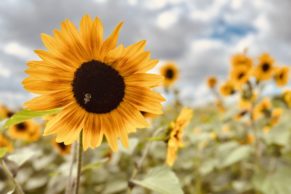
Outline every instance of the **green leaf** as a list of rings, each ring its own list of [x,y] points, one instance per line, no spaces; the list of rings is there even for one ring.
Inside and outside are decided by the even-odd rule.
[[[167,167],[163,166],[161,167],[157,167],[153,169],[147,174],[143,180],[133,180],[131,181],[135,184],[146,188],[161,194],[183,194],[179,181],[174,172],[173,172]]]
[[[31,149],[28,147],[25,148],[23,148],[18,150],[7,157],[10,160],[14,162],[19,166],[23,165],[24,163],[33,157],[41,153],[36,152],[36,151]]]
[[[233,150],[229,155],[223,162],[221,166],[222,167],[230,166],[231,165],[235,163],[243,160],[247,158],[251,155],[252,151],[252,148],[248,145],[244,145],[246,146],[241,146]]]
[[[0,159],[4,157],[6,154],[8,150],[6,149],[8,148],[0,148]]]
[[[55,114],[59,112],[60,112],[61,109],[59,108],[57,109],[48,110],[42,111],[37,111],[23,110],[15,114],[10,118],[6,121],[3,127],[4,128],[6,128],[19,123],[23,122],[23,121],[38,117],[42,117],[48,115]]]

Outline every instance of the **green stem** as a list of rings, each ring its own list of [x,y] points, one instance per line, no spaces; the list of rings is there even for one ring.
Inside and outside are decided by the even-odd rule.
[[[8,179],[11,183],[14,187],[15,185],[15,190],[17,194],[24,194],[24,193],[20,185],[14,178],[12,174],[6,164],[4,160],[1,160],[1,166],[3,169]]]
[[[78,153],[77,158],[77,170],[76,183],[75,192],[73,193],[78,194],[79,192],[80,183],[81,171],[82,163],[83,147],[82,136],[83,136],[81,131],[79,139]]]
[[[72,178],[73,174],[73,168],[75,163],[76,157],[76,151],[77,145],[75,142],[72,146],[71,155],[72,159],[71,157],[71,162],[70,166],[69,175],[66,188],[66,192],[64,193],[68,194],[71,194],[73,192],[74,182]]]

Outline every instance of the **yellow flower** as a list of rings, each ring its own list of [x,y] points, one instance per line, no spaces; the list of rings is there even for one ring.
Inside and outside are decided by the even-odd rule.
[[[241,67],[238,67],[231,71],[230,75],[230,79],[237,89],[240,89],[243,84],[247,83],[248,79],[249,81],[250,73],[250,69],[244,66],[239,66]]]
[[[276,83],[277,86],[280,87],[286,85],[288,83],[289,75],[288,77],[289,69],[288,67],[283,67],[281,68],[276,68],[274,75],[274,79]]]
[[[251,58],[250,58],[245,54],[235,54],[231,59],[231,64],[234,69],[238,68],[239,67],[244,67],[248,69],[252,69],[251,68],[253,64],[253,62]]]
[[[217,134],[215,132],[211,132],[210,134],[210,138],[213,140],[216,140],[217,138]]]
[[[277,124],[280,120],[283,110],[280,108],[275,108],[274,110],[273,108],[271,115],[272,113],[270,121],[270,125],[273,126]]]
[[[179,77],[179,71],[177,67],[174,63],[168,63],[164,65],[163,65],[160,70],[161,75],[164,77],[164,86],[167,87],[168,87],[174,84]]]
[[[271,107],[272,107],[270,99],[266,98],[265,97],[262,101],[257,104],[254,108],[253,115],[253,119],[256,120],[260,119],[262,116],[269,117],[271,116]]]
[[[9,127],[8,132],[10,137],[14,139],[18,139],[27,141],[31,142],[36,141],[40,138],[40,125],[32,120],[28,120]]]
[[[286,90],[283,94],[283,100],[287,105],[290,109],[291,105],[291,90]]]
[[[274,60],[269,54],[265,53],[261,55],[259,59],[259,63],[254,70],[254,74],[255,76],[258,81],[262,81],[267,80],[271,78],[274,72]]]
[[[230,81],[226,81],[220,88],[220,92],[223,96],[227,96],[232,95],[236,92],[235,89],[235,88],[234,84]]]
[[[253,144],[255,141],[256,140],[254,135],[249,133],[248,132],[246,139],[247,144]]]
[[[215,103],[216,107],[217,107],[218,111],[222,113],[226,111],[225,107],[224,106],[224,105],[221,100],[217,100]]]
[[[0,148],[6,148],[8,152],[12,152],[13,150],[13,146],[10,140],[6,138],[3,134],[0,134]]]
[[[248,114],[248,110],[243,110],[241,111],[237,114],[235,116],[235,120],[239,120],[244,117],[244,116]]]
[[[64,155],[66,155],[70,153],[71,151],[71,145],[65,145],[63,142],[59,143],[54,140],[53,139],[52,144],[53,146],[59,154]]]
[[[193,113],[192,109],[188,108],[183,108],[180,113],[178,117],[175,122],[176,123],[172,123],[171,128],[170,136],[168,141],[168,145],[166,163],[170,166],[172,166],[174,163],[176,159],[176,155],[179,148],[181,148],[183,145],[183,141],[182,136],[183,130],[189,123],[192,117],[192,113]]]
[[[0,120],[5,119],[11,117],[14,113],[14,112],[10,110],[4,105],[1,105],[0,103]]]
[[[257,95],[255,93],[243,92],[239,102],[239,108],[243,110],[250,110],[252,106],[252,105],[255,101],[257,99]]]
[[[207,80],[207,84],[209,88],[215,88],[217,84],[217,78],[214,76],[210,76]]]
[[[44,135],[56,134],[56,141],[68,145],[77,140],[81,131],[83,134],[83,145],[84,149],[93,148],[97,147],[101,144],[104,134],[110,147],[115,151],[118,149],[117,142],[119,138],[124,146],[128,147],[128,133],[135,132],[137,128],[144,128],[150,126],[140,112],[142,111],[155,114],[162,114],[162,107],[161,102],[165,100],[161,95],[153,91],[152,88],[162,84],[163,78],[159,75],[146,73],[151,69],[159,62],[150,58],[150,52],[144,51],[146,41],[141,41],[130,46],[126,47],[122,45],[117,46],[118,36],[123,23],[118,24],[112,33],[107,39],[103,40],[103,26],[101,22],[97,17],[93,20],[86,14],[82,19],[80,25],[80,32],[77,28],[71,21],[65,20],[61,25],[61,30],[54,30],[53,37],[42,33],[42,40],[48,51],[40,50],[35,51],[42,60],[28,62],[28,68],[26,72],[29,76],[23,82],[24,87],[29,91],[40,95],[39,96],[25,103],[25,107],[31,110],[45,110],[57,108],[62,108],[61,112],[48,122],[44,131]]]

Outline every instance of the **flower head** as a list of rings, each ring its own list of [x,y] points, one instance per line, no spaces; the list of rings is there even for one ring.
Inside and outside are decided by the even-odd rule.
[[[279,87],[283,86],[287,84],[289,79],[288,72],[289,74],[289,68],[287,67],[283,67],[279,68],[276,68],[274,75],[274,79],[275,81],[277,86]]]
[[[220,93],[224,96],[229,96],[235,94],[236,90],[235,89],[235,84],[234,86],[233,82],[229,81],[226,81],[220,88]]]
[[[32,120],[28,120],[23,122],[22,122],[12,126],[8,129],[9,136],[14,139],[18,139],[31,142],[37,141],[40,137],[40,126],[39,124]]]
[[[8,150],[6,151],[12,152],[13,150],[13,146],[10,140],[7,138],[2,134],[0,134],[0,148],[5,148]]]
[[[208,87],[211,88],[215,88],[217,84],[217,78],[214,76],[210,76],[209,78],[208,76],[207,83]]]
[[[168,142],[167,156],[166,163],[170,166],[172,166],[174,163],[176,159],[177,150],[183,146],[183,141],[182,136],[184,128],[188,125],[192,117],[192,113],[193,113],[192,109],[188,108],[183,108],[180,113],[178,117],[174,123],[172,123],[171,127],[170,136]]]
[[[48,122],[43,135],[48,135],[55,134],[57,143],[62,142],[67,145],[72,144],[79,136],[82,130],[83,136],[83,146],[85,150],[89,148],[94,148],[99,146],[105,136],[110,147],[115,151],[118,149],[117,142],[119,138],[124,146],[128,146],[128,133],[133,132],[138,128],[148,127],[149,125],[141,113],[141,111],[157,114],[162,114],[162,107],[161,102],[165,100],[161,95],[153,91],[152,88],[162,84],[162,76],[146,73],[156,65],[158,61],[150,59],[150,52],[143,50],[147,41],[141,41],[127,47],[121,45],[117,46],[118,35],[123,23],[118,24],[110,36],[106,39],[103,38],[103,26],[101,21],[96,17],[93,21],[89,15],[85,15],[80,22],[80,31],[69,19],[62,22],[60,30],[54,30],[53,37],[42,33],[42,40],[48,51],[40,50],[35,51],[41,60],[28,62],[28,68],[25,72],[29,75],[23,82],[24,87],[29,91],[38,94],[39,96],[25,103],[25,107],[31,110],[45,110],[57,108],[61,108],[61,112]]]
[[[232,68],[234,68],[235,69],[240,67],[244,67],[248,69],[252,69],[251,68],[253,64],[253,62],[251,58],[250,58],[245,54],[236,54],[231,58],[231,62]]]
[[[255,67],[254,72],[254,74],[257,80],[259,81],[263,81],[267,80],[271,78],[274,72],[274,60],[269,54],[265,53],[261,55],[259,59],[259,64]]]
[[[164,86],[167,87],[172,86],[176,81],[179,77],[179,71],[177,67],[174,63],[168,63],[164,65],[163,65],[160,70],[161,75],[164,77]]]

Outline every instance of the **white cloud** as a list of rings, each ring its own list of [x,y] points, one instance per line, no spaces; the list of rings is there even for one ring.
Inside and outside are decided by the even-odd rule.
[[[32,58],[33,54],[33,52],[29,51],[31,50],[27,48],[20,44],[16,42],[9,42],[8,44],[4,45],[3,50],[6,54],[12,55],[19,58],[26,59],[24,60]]]
[[[179,11],[177,10],[171,10],[163,12],[160,14],[159,15],[157,19],[157,23],[156,21],[157,26],[158,26],[163,29],[167,29],[172,26],[177,22],[179,15]]]

